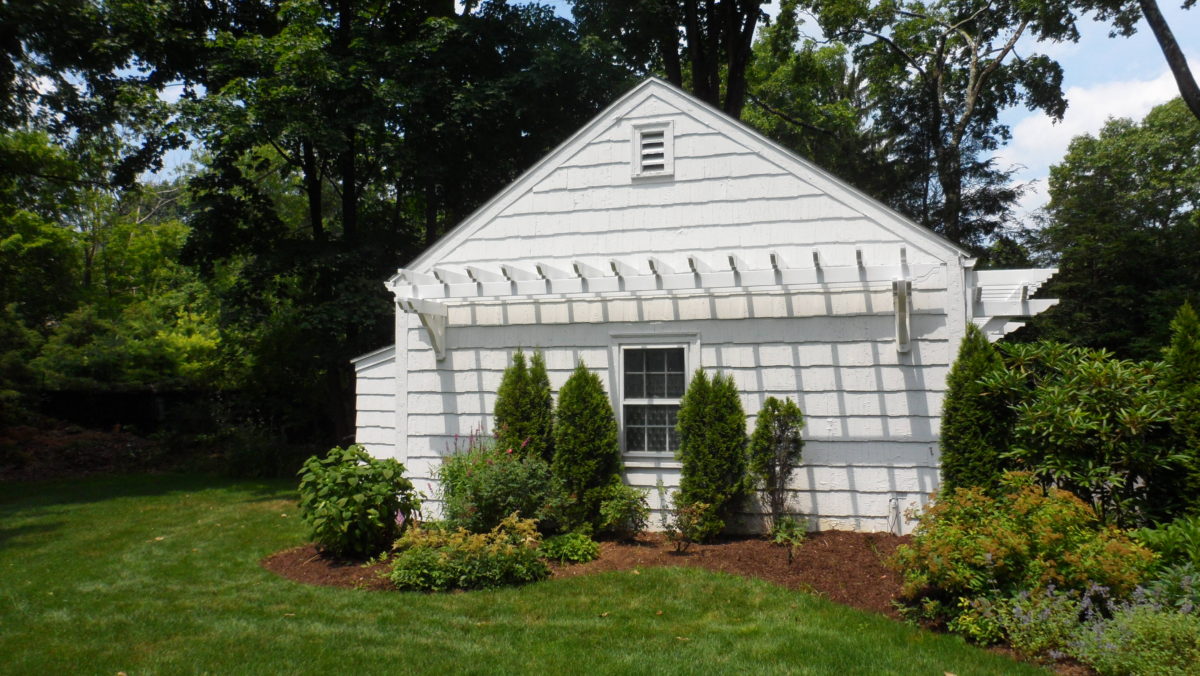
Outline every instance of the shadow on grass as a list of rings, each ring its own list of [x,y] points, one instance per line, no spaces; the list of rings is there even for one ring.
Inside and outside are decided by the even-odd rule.
[[[236,490],[251,495],[245,502],[255,502],[296,499],[296,481],[292,479],[251,480],[192,474],[138,474],[77,478],[57,480],[5,483],[0,500],[0,513],[11,512],[33,507],[89,503],[129,497],[146,497],[211,490]]]

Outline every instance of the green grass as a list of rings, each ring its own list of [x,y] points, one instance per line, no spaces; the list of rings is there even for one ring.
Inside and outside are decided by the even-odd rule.
[[[692,569],[660,569],[553,580],[518,589],[438,595],[315,588],[280,579],[257,565],[264,555],[304,541],[291,485],[172,476],[142,476],[0,486],[0,672],[28,674],[69,673],[455,673],[673,673],[984,674],[1045,673],[969,646],[954,637],[936,635],[761,582]]]

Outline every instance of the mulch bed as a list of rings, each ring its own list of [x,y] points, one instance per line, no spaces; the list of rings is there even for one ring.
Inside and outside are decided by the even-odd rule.
[[[711,544],[692,545],[684,552],[679,552],[659,534],[643,534],[634,542],[602,542],[600,558],[590,563],[552,567],[552,577],[567,577],[600,572],[639,569],[658,566],[691,566],[766,580],[788,588],[814,593],[833,601],[871,612],[898,617],[890,602],[900,588],[900,577],[883,562],[907,538],[884,533],[862,533],[829,531],[811,535],[795,552],[793,559],[789,564],[787,549],[759,538],[737,538]],[[311,544],[276,553],[263,560],[262,565],[268,570],[295,581],[319,585],[380,590],[391,589],[391,583],[379,576],[387,567],[382,563],[368,566],[325,557]]]

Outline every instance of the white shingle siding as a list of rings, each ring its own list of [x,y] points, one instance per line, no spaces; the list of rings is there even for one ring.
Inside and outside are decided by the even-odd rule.
[[[552,386],[557,392],[580,358],[599,375],[612,397],[620,366],[618,346],[640,342],[629,335],[675,337],[688,347],[689,363],[733,376],[751,423],[766,396],[797,399],[807,418],[805,456],[793,479],[793,506],[819,528],[906,529],[899,515],[937,488],[939,416],[951,359],[972,313],[971,262],[960,249],[896,214],[707,106],[659,81],[647,81],[619,100],[409,265],[394,290],[406,310],[445,309],[445,359],[436,357],[429,333],[413,313],[397,312],[397,350],[358,362],[359,439],[376,454],[401,458],[419,488],[433,495],[440,459],[475,431],[488,430],[498,385],[517,348],[544,353]],[[631,484],[651,489],[652,506],[661,508],[655,485],[678,486],[679,466],[669,455],[628,454],[626,475]],[[666,123],[672,158],[669,177],[638,178],[638,127]],[[911,279],[911,352],[897,352],[892,279]],[[693,257],[715,271],[692,275],[688,258]],[[1015,277],[1044,279],[1048,271],[1020,271]],[[586,284],[574,275],[576,261],[589,271]],[[549,271],[549,282],[536,275],[537,263]],[[772,254],[788,276],[772,271]],[[997,285],[1016,278],[992,273]]]

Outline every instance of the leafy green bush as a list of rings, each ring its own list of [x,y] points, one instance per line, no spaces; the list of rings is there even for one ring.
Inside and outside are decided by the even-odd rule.
[[[539,457],[549,463],[553,455],[553,400],[543,358],[539,352],[534,354],[531,367],[527,365],[524,353],[519,349],[513,357],[513,364],[505,370],[497,394],[497,399],[494,408],[494,426],[497,444],[502,449],[512,449],[516,454]]]
[[[920,518],[912,543],[898,548],[892,562],[903,574],[902,600],[916,608],[926,608],[928,620],[953,621],[962,611],[960,599],[1005,598],[1026,591],[1036,594],[1053,587],[1064,592],[1084,592],[1094,585],[1103,585],[1119,598],[1128,595],[1154,565],[1155,555],[1131,540],[1126,534],[1101,523],[1092,509],[1072,494],[1058,489],[1045,490],[1034,484],[1030,475],[1010,473],[1001,478],[1001,492],[993,498],[977,487],[957,489],[939,498]]]
[[[438,471],[445,518],[456,527],[462,527],[473,533],[488,533],[506,517],[515,512],[526,518],[538,519],[546,533],[556,529],[565,508],[563,491],[551,472],[549,464],[537,455],[524,456],[506,447],[502,448],[482,436],[473,435],[465,440],[465,446],[444,459]]]
[[[331,449],[325,457],[313,456],[306,461],[300,473],[300,514],[311,530],[312,537],[322,548],[340,556],[368,557],[384,550],[401,531],[404,523],[420,505],[410,481],[403,477],[405,467],[394,459],[378,459],[371,457],[360,445]]]
[[[957,357],[947,379],[947,390],[943,404],[941,428],[941,451],[942,493],[958,487],[980,486],[989,491],[996,489],[1006,463],[998,454],[1006,448],[1007,423],[1013,415],[1002,402],[986,395],[981,379],[1004,366],[1000,357],[984,333],[972,323],[968,322],[967,331],[960,345]]]
[[[599,532],[623,539],[631,539],[646,529],[649,520],[650,510],[647,500],[648,490],[638,489],[618,481],[609,485],[603,494],[600,506]]]
[[[567,533],[547,538],[542,542],[540,551],[543,558],[564,563],[584,563],[598,559],[600,551],[599,545],[589,537],[581,533]]]
[[[1164,370],[1161,364],[1117,360],[1105,351],[1071,347],[1053,343],[1004,345],[1005,368],[982,379],[989,396],[1008,403],[1014,414],[1012,445],[1002,456],[1035,473],[1043,485],[1065,488],[1092,505],[1104,521],[1131,528],[1179,513],[1180,501],[1170,478],[1182,471],[1184,459],[1175,448],[1171,422],[1175,414],[1173,398],[1161,387]]]
[[[611,486],[619,484],[622,469],[617,422],[609,399],[598,376],[587,369],[581,360],[560,391],[554,430],[554,449],[553,473],[562,483],[573,504],[569,507],[567,528],[571,529],[583,526],[596,530],[601,524],[601,505]]]
[[[680,437],[680,446],[677,455],[682,465],[680,488],[674,499],[677,508],[676,521],[685,537],[694,541],[706,541],[720,532],[746,490],[746,421],[736,386],[731,376],[716,374],[710,379],[702,369],[697,369],[681,401],[677,425]]]
[[[792,562],[795,552],[805,540],[807,536],[805,524],[792,516],[783,516],[774,520],[769,532],[771,539],[774,544],[788,547],[788,564]]]
[[[1032,657],[1049,657],[1066,652],[1075,634],[1078,630],[1081,610],[1081,595],[1077,592],[1063,592],[1052,589],[1046,589],[1036,593],[1023,591],[1001,603],[1000,623],[1011,646],[1023,654]]]
[[[800,461],[803,447],[801,432],[805,424],[803,414],[798,405],[789,398],[782,402],[774,397],[768,397],[758,414],[754,431],[748,444],[748,473],[752,489],[761,486],[773,529],[786,511],[786,491],[792,473]]]
[[[1200,568],[1200,514],[1176,519],[1166,524],[1151,528],[1142,528],[1133,532],[1134,537],[1142,544],[1159,554],[1163,565],[1168,565],[1189,563]]]
[[[1163,361],[1166,368],[1165,387],[1175,398],[1175,414],[1172,423],[1177,449],[1183,457],[1183,470],[1160,477],[1158,480],[1167,482],[1166,492],[1178,500],[1177,511],[1182,512],[1200,513],[1200,319],[1189,303],[1185,303],[1178,311],[1171,324],[1172,334],[1171,342],[1163,352]]]
[[[1163,609],[1173,608],[1185,614],[1200,613],[1200,564],[1190,562],[1171,566],[1159,570],[1151,580],[1145,583],[1140,590],[1143,602]]]
[[[487,533],[472,533],[464,529],[453,530],[412,528],[397,542],[388,578],[401,590],[431,591],[490,588],[524,583],[545,579],[549,574],[549,569],[539,555],[541,542],[536,523],[532,520],[519,518],[513,513]]]
[[[1102,675],[1149,674],[1174,675],[1195,675],[1200,664],[1200,616],[1159,609],[1142,605],[1134,605],[1116,610],[1110,619],[1099,619],[1078,632],[1072,646],[1072,654]]]
[[[715,510],[710,504],[699,502],[684,503],[680,499],[680,494],[677,492],[672,495],[673,505],[669,511],[664,527],[664,533],[668,541],[672,542],[678,552],[684,551],[693,543],[708,541],[720,533],[724,526],[724,521],[715,515]]]

